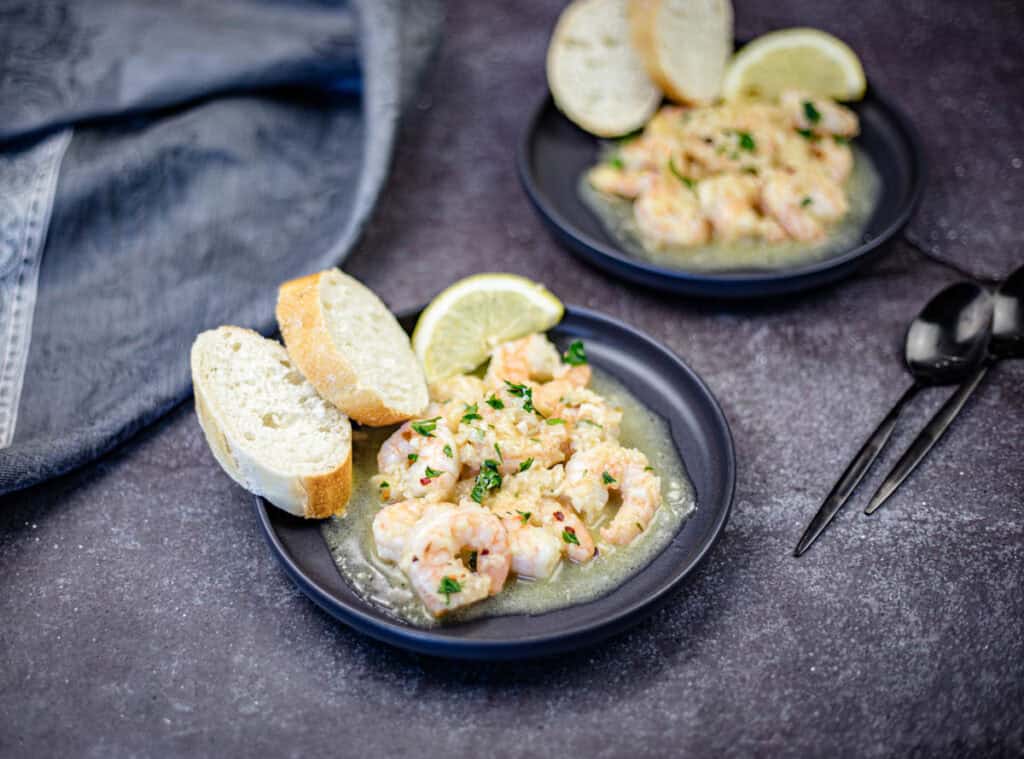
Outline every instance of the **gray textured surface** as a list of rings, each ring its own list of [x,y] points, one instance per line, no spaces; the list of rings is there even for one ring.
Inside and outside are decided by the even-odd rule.
[[[835,288],[776,304],[745,308],[698,305],[625,287],[569,258],[545,235],[517,185],[511,151],[530,107],[543,88],[542,55],[556,6],[463,4],[453,9],[442,55],[405,130],[390,186],[367,239],[347,267],[400,308],[419,302],[454,278],[482,270],[512,270],[545,279],[564,299],[610,312],[666,341],[700,372],[718,395],[733,427],[740,466],[735,513],[718,547],[668,607],[628,634],[578,656],[506,667],[458,665],[407,655],[367,640],[330,620],[297,592],[269,556],[244,493],[218,472],[188,405],[88,471],[0,500],[0,752],[8,755],[233,754],[320,755],[549,755],[894,755],[1021,754],[1024,734],[1024,365],[1002,366],[920,471],[875,519],[851,507],[804,560],[788,558],[801,528],[862,437],[905,383],[898,357],[904,324],[950,276],[901,246],[857,277]],[[924,134],[934,173],[915,230],[978,270],[999,273],[1024,259],[1019,209],[1024,193],[1020,138],[1023,17],[1017,3],[875,3],[841,7],[842,23],[829,24],[829,3],[736,4],[741,35],[801,22],[838,30],[860,51],[875,82],[900,94]],[[918,423],[944,396],[931,392],[910,415]]]

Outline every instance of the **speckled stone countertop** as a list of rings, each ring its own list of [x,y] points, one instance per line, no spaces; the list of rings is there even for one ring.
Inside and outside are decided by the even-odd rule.
[[[406,126],[389,187],[367,238],[345,267],[399,308],[415,305],[456,278],[480,271],[509,270],[542,279],[564,300],[609,312],[661,339],[687,360],[717,393],[732,426],[740,465],[735,510],[722,539],[667,607],[632,631],[579,655],[507,666],[454,664],[406,654],[361,637],[322,613],[294,588],[266,549],[246,494],[219,471],[207,450],[189,403],[90,469],[0,501],[0,752],[6,756],[230,755],[493,756],[782,755],[1021,755],[1024,735],[1024,364],[1000,365],[923,467],[878,516],[862,517],[863,492],[806,558],[789,557],[800,531],[851,454],[907,381],[899,362],[904,326],[931,294],[955,278],[902,244],[840,286],[779,302],[747,306],[694,302],[623,286],[566,255],[543,231],[515,177],[513,150],[529,111],[544,89],[543,54],[559,2],[452,4],[445,43]],[[945,255],[993,276],[1024,262],[1024,146],[1024,10],[1017,2],[738,2],[737,31],[741,37],[799,23],[841,33],[860,53],[875,84],[900,98],[923,135],[931,170],[925,201],[911,228]],[[917,426],[945,395],[932,390],[907,417]],[[895,456],[889,454],[866,484],[875,485]]]

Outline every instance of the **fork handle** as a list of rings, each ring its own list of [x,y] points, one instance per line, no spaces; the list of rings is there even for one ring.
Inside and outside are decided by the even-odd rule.
[[[889,440],[903,408],[913,399],[923,386],[915,381],[903,394],[878,426],[865,442],[834,486],[809,524],[802,536],[794,552],[795,557],[802,555],[825,529],[849,498]]]
[[[865,514],[872,514],[899,488],[902,483],[919,464],[956,418],[968,400],[985,377],[990,367],[989,362],[982,366],[955,391],[921,431],[877,490],[865,510]]]

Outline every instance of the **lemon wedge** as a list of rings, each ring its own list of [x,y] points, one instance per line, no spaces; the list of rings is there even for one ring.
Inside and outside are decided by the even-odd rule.
[[[797,89],[807,91],[813,95],[848,101],[862,98],[866,89],[866,80],[861,62],[851,48],[836,37],[819,30],[808,28],[793,28],[768,33],[752,41],[734,55],[727,68],[723,84],[723,96],[727,101],[753,97],[769,99],[777,97],[784,89]]]
[[[486,359],[497,344],[549,329],[561,320],[565,308],[561,301],[540,284],[521,276],[499,273],[474,275],[456,282],[434,298],[420,316],[412,336],[413,350],[422,363],[428,383],[477,369]]]

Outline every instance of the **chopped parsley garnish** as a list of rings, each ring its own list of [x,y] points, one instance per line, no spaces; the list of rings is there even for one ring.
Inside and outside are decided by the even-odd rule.
[[[812,204],[813,201],[811,197],[807,196],[805,196],[802,200],[800,205],[802,206],[800,207],[806,207]]]
[[[562,538],[564,542],[569,544],[580,545],[579,539],[571,529],[572,528],[567,528],[562,531]]]
[[[602,425],[589,419],[583,418],[578,421],[579,424],[584,424],[595,427],[599,429],[604,429]]]
[[[695,180],[683,175],[676,167],[674,163],[674,159],[670,157],[668,163],[668,167],[671,173],[689,189],[693,191],[696,185]]]
[[[436,593],[446,595],[446,604],[450,603],[450,595],[453,593],[459,593],[462,589],[461,584],[455,579],[448,576],[444,576],[441,581]]]
[[[448,457],[451,458],[453,457],[453,451],[451,447],[451,446],[446,444],[443,449],[444,454]]]
[[[738,133],[739,147],[743,150],[750,152],[754,152],[756,149],[756,142],[749,132],[742,131]]]
[[[479,415],[478,404],[475,403],[471,405],[466,405],[465,412],[461,419],[461,423],[468,423],[475,420],[481,420],[483,416]]]
[[[439,416],[430,419],[415,421],[410,425],[413,430],[419,434],[428,437],[433,437],[433,433],[436,429],[436,422],[442,418]]]
[[[644,471],[654,471],[654,468],[651,466],[646,466],[644,469]]]
[[[537,412],[533,405],[532,396],[532,388],[522,384],[518,384],[505,380],[506,387],[510,395],[524,399],[522,407],[524,411],[531,412]]]
[[[494,446],[496,452],[499,460],[502,464],[504,461],[502,453],[499,444],[495,443]]]
[[[488,405],[497,410],[502,410],[505,406],[504,402],[499,398],[495,397],[497,396],[493,394],[485,401]]]
[[[389,488],[390,486],[388,482],[386,481],[382,481],[379,485],[379,489]]]
[[[498,462],[490,459],[484,461],[482,468],[478,474],[473,488],[470,495],[471,499],[477,503],[481,503],[486,495],[492,490],[500,488],[502,481],[501,475],[498,470]]]
[[[560,418],[549,418],[545,420],[547,425],[564,425],[565,421]]]
[[[524,472],[530,469],[534,461],[535,460],[531,457],[522,462],[519,467],[519,472]]]
[[[608,163],[616,169],[621,170],[625,169],[625,165],[621,157],[617,155],[613,155],[613,156],[609,158]]]
[[[833,139],[836,144],[843,145],[849,144],[849,138],[841,135],[833,135]]]
[[[605,484],[609,485],[618,481],[605,470],[602,474],[602,480]]]
[[[812,124],[817,124],[821,119],[821,115],[814,105],[811,101],[803,101],[803,110],[808,122]]]
[[[586,364],[588,363],[584,345],[581,340],[574,340],[569,346],[563,355],[563,359],[565,363],[574,366]]]
[[[819,138],[812,130],[808,129],[801,129],[797,128],[796,132],[805,138],[811,141],[815,141]]]
[[[517,510],[516,512],[520,517],[523,524],[528,523],[532,515],[532,512],[526,512]]]
[[[418,459],[419,458],[418,454],[414,453],[410,453],[409,455],[408,453],[407,459],[411,462],[415,463]]]
[[[472,551],[469,556],[467,564],[469,568],[472,572],[477,572],[477,563],[478,551]]]
[[[428,466],[425,469],[424,474],[426,478],[431,479],[438,477],[443,473]]]

